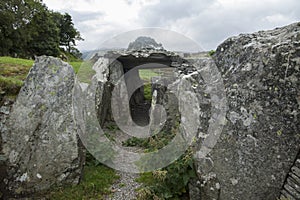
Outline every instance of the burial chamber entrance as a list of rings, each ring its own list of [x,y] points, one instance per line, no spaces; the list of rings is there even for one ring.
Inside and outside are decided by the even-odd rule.
[[[160,92],[165,92],[168,88],[165,86],[159,86],[155,83],[160,79],[170,80],[174,79],[175,75],[175,68],[171,66],[172,61],[170,56],[160,53],[155,53],[145,57],[136,57],[130,54],[126,55],[119,56],[117,59],[122,65],[126,86],[128,90],[137,86],[137,83],[140,87],[133,92],[130,98],[129,102],[130,114],[132,119],[136,124],[140,126],[144,126],[148,125],[150,120],[149,111],[151,107],[152,95],[154,90],[160,90]],[[161,101],[156,102],[161,104]]]

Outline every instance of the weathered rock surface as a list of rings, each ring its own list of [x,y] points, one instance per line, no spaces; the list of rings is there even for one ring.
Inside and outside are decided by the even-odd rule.
[[[1,129],[1,133],[3,145],[2,152],[7,160],[7,177],[1,181],[1,185],[4,184],[8,194],[15,196],[31,196],[33,193],[48,189],[54,185],[67,184],[77,184],[81,176],[82,164],[83,158],[77,134],[77,130],[72,117],[72,91],[74,84],[74,72],[71,66],[55,58],[43,56],[37,58],[35,63],[30,71],[5,124]]]
[[[255,200],[259,199],[272,200],[279,198],[286,177],[300,149],[300,138],[299,134],[300,126],[300,29],[300,22],[285,27],[269,31],[261,31],[257,33],[240,35],[228,39],[218,47],[214,59],[223,77],[228,104],[227,121],[222,133],[216,145],[207,157],[199,160],[198,165],[199,178],[202,184],[201,189],[201,199],[242,200]],[[299,199],[294,193],[294,199]],[[290,190],[287,186],[286,191]]]

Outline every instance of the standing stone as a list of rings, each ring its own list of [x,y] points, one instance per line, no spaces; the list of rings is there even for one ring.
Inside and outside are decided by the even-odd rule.
[[[82,169],[83,158],[75,124],[72,115],[72,91],[74,84],[74,72],[71,66],[61,60],[51,57],[41,56],[36,59],[35,63],[30,71],[13,107],[5,126],[1,131],[3,143],[3,153],[7,159],[7,177],[0,183],[5,185],[8,193],[14,196],[31,196],[33,193],[49,189],[52,185],[73,184],[78,184],[79,182]]]
[[[300,148],[300,138],[299,134],[300,126],[300,58],[300,22],[288,26],[270,31],[263,31],[252,34],[244,34],[228,39],[218,47],[214,58],[218,67],[221,71],[224,82],[229,110],[226,117],[227,121],[222,133],[217,143],[206,159],[211,161],[208,170],[203,170],[203,159],[197,163],[200,180],[202,185],[201,190],[201,198],[206,199],[237,200],[243,199],[252,200],[262,199],[271,200],[279,198],[281,189]]]

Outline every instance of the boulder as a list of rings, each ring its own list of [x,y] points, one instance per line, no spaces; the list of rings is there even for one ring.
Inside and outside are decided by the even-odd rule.
[[[242,34],[228,39],[219,46],[213,58],[223,77],[228,106],[224,128],[215,146],[205,158],[198,158],[196,163],[201,184],[200,191],[202,199],[240,200],[240,199],[255,200],[259,199],[272,200],[279,198],[282,187],[300,149],[300,138],[299,134],[300,126],[300,41],[300,22],[284,27],[269,31],[262,31],[251,34]]]
[[[72,92],[74,84],[74,72],[71,66],[57,58],[42,56],[36,58],[35,63],[31,69],[6,121],[3,128],[1,126],[1,133],[3,145],[2,153],[6,159],[6,169],[7,175],[0,185],[4,184],[8,194],[16,197],[21,196],[30,196],[34,193],[49,189],[52,185],[73,184],[78,184],[80,180],[84,158],[77,133],[77,129],[72,116]]]

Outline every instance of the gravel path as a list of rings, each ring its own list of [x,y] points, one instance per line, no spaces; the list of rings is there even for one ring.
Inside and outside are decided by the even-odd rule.
[[[139,177],[139,174],[130,173],[119,171],[115,172],[120,176],[120,180],[119,178],[111,187],[112,194],[106,197],[106,200],[131,200],[136,199],[136,189],[141,186],[141,183],[138,183],[134,180]],[[104,129],[105,132],[110,134],[114,140],[114,141],[117,145],[122,146],[122,143],[132,136],[130,136],[117,129],[113,130]],[[141,149],[136,147],[122,147],[125,149],[129,151],[136,152],[141,151]]]
[[[112,185],[111,190],[112,188],[113,194],[113,195],[106,200],[131,200],[136,199],[136,189],[142,185],[134,180],[140,176],[137,174],[121,172],[122,171],[118,171],[117,173],[120,177],[120,179]]]

